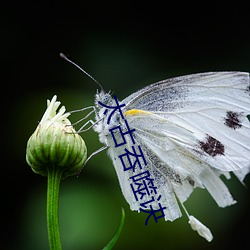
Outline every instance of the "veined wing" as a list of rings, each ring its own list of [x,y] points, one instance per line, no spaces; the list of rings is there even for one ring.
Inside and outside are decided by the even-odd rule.
[[[250,101],[249,78],[247,73],[235,72],[224,72],[212,73],[214,72],[179,77],[153,84],[133,94],[124,100],[126,107],[126,116],[134,121],[131,125],[136,124],[136,118],[144,116],[144,122],[150,126],[141,129],[147,131],[147,129],[155,130],[152,126],[158,127],[156,121],[164,120],[164,126],[156,131],[161,136],[164,134],[177,144],[212,167],[225,171],[237,171],[238,176],[241,181],[247,171],[240,172],[241,169],[249,169],[250,165],[249,154],[250,156],[250,124],[246,116],[250,113]],[[141,110],[150,112],[142,113]]]
[[[141,113],[134,116],[127,115],[126,118],[131,127],[135,128],[134,137],[137,143],[142,147],[144,155],[146,155],[147,160],[152,169],[151,171],[155,178],[157,183],[160,188],[166,185],[171,191],[175,193],[181,202],[184,202],[192,192],[194,187],[206,188],[215,200],[219,206],[224,207],[232,204],[235,202],[228,189],[219,177],[222,173],[207,161],[201,157],[201,153],[198,153],[195,148],[196,134],[191,131],[187,130],[168,122],[165,118],[152,114]],[[226,177],[230,176],[225,173]]]

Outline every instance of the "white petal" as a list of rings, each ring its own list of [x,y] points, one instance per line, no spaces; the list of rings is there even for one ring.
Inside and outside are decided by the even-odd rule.
[[[191,216],[193,215],[189,216],[189,223],[192,229],[198,232],[199,235],[203,237],[209,242],[213,239],[213,236],[210,230],[198,220],[193,216]]]
[[[59,122],[67,125],[71,125],[70,121],[66,118],[70,115],[70,113],[66,113],[65,114],[66,110],[65,106],[62,106],[57,113],[57,110],[62,102],[57,101],[57,97],[55,94],[50,102],[50,100],[47,100],[47,108],[40,122],[40,124],[43,124],[47,122]]]
[[[47,100],[47,108],[40,122],[40,123],[44,123],[46,122],[53,117],[52,113],[55,112],[54,109],[54,108],[56,101],[57,97],[58,96],[54,95],[50,103],[50,100]]]

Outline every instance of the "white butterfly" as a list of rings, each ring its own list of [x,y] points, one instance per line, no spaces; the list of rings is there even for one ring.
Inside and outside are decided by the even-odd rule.
[[[116,100],[102,90],[96,94],[95,101],[96,123],[92,122],[93,128],[99,135],[100,141],[108,148],[108,152],[113,162],[118,177],[122,192],[131,209],[139,212],[142,207],[148,209],[149,201],[152,197],[152,191],[157,192],[156,198],[161,196],[160,205],[165,208],[164,213],[165,220],[173,221],[181,216],[179,204],[181,204],[188,216],[191,227],[208,240],[212,241],[212,235],[209,229],[188,213],[183,204],[190,195],[195,187],[206,188],[220,208],[236,203],[227,187],[220,178],[220,174],[230,178],[230,171],[242,182],[246,174],[250,172],[250,123],[247,117],[250,113],[250,95],[249,74],[240,72],[211,72],[178,77],[161,81],[150,85],[132,94],[119,103],[125,105],[121,108],[123,116],[112,108],[108,109],[102,105],[113,107],[117,106]],[[144,189],[137,193],[137,198],[132,189],[134,175],[139,180],[140,174],[148,170],[154,182],[150,195]],[[150,203],[152,209],[159,210],[159,201],[155,200]],[[134,158],[127,153],[128,151],[145,156]],[[137,182],[136,188],[143,188]],[[119,146],[115,145],[123,142],[126,143]],[[134,164],[134,168],[128,167]],[[125,134],[123,139],[121,133]],[[153,189],[154,185],[158,189]]]

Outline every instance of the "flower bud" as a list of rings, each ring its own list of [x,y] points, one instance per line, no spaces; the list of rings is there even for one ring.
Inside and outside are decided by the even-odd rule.
[[[65,113],[66,109],[63,105],[57,113],[56,112],[61,102],[56,101],[57,96],[54,96],[51,101],[47,100],[47,109],[44,114],[41,121],[34,132],[29,139],[27,144],[26,159],[27,162],[35,173],[47,176],[49,169],[53,168],[56,170],[62,171],[62,177],[65,177],[77,174],[83,165],[87,157],[87,151],[85,143],[79,134],[77,134],[70,122],[67,118],[71,113]]]

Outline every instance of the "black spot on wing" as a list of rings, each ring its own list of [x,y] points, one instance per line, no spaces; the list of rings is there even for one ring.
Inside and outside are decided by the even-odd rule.
[[[225,152],[224,146],[221,142],[212,137],[208,135],[207,136],[204,141],[200,141],[199,144],[200,148],[205,152],[211,156],[214,157],[217,155],[224,155],[224,150]]]
[[[230,111],[227,111],[226,117],[224,119],[224,124],[228,127],[233,129],[237,129],[241,127],[242,125],[241,126],[241,121],[242,113]]]

